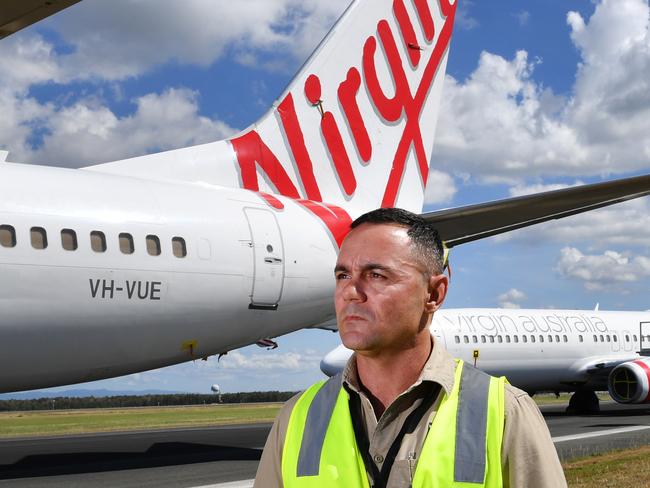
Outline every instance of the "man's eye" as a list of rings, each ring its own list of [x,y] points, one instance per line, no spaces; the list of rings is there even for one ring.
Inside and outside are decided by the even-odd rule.
[[[335,279],[338,280],[347,279],[348,277],[349,276],[345,273],[339,273],[335,275]]]
[[[375,272],[371,272],[370,275],[371,278],[375,279],[379,279],[384,278],[384,276],[380,274]]]

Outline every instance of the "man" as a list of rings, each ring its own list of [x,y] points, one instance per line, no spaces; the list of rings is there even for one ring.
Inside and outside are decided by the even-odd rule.
[[[468,486],[557,487],[567,486],[547,427],[534,401],[525,393],[454,359],[430,335],[429,324],[447,295],[448,280],[444,273],[443,247],[436,230],[419,216],[399,209],[377,209],[353,221],[350,232],[342,244],[335,269],[335,303],[338,326],[343,345],[355,351],[342,374],[313,386],[284,405],[269,435],[257,473],[254,487],[344,487],[371,486],[375,488]]]

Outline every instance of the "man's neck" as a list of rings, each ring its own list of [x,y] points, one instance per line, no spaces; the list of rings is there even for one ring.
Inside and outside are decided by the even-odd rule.
[[[431,353],[433,345],[433,338],[429,342],[424,341],[412,348],[381,354],[376,356],[357,354],[356,360],[358,377],[361,387],[367,394],[373,406],[377,419],[379,419],[388,406],[402,393],[415,383],[419,376]]]

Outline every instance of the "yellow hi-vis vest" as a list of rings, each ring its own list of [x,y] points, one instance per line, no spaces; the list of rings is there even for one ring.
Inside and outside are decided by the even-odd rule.
[[[501,448],[504,425],[504,405],[505,377],[494,378],[470,366],[464,366],[463,361],[457,360],[454,385],[450,394],[444,396],[423,444],[413,479],[412,488],[457,488],[502,487]],[[342,386],[340,374],[314,385],[304,392],[295,405],[290,417],[282,455],[282,475],[285,488],[301,488],[370,487],[363,459],[356,442],[348,401],[349,395]]]

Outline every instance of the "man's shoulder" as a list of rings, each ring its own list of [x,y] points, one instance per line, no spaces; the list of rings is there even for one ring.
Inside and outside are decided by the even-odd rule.
[[[304,391],[302,391],[297,393],[283,404],[276,418],[276,422],[280,423],[281,420],[283,420],[285,424],[288,423],[288,420],[296,404],[302,395],[303,395]]]
[[[538,406],[531,396],[526,392],[518,388],[506,383],[505,388],[505,410],[506,418],[509,417],[524,415],[529,414],[533,412],[537,415],[541,415]]]

